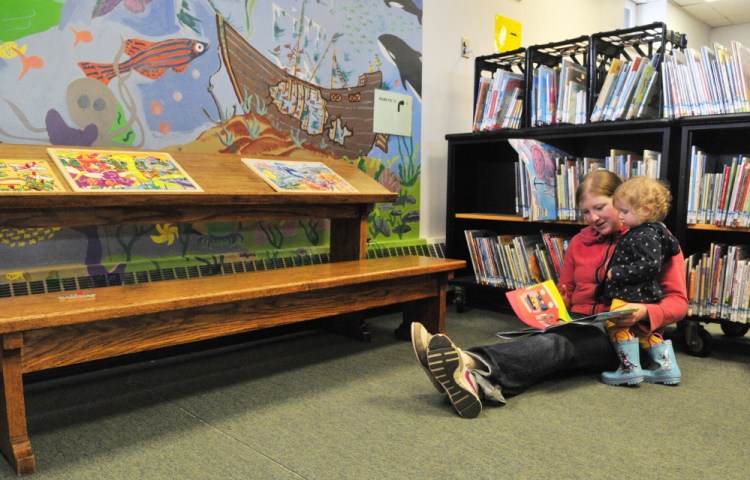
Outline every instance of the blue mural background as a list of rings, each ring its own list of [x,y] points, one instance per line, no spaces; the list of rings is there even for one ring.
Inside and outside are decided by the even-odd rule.
[[[418,243],[421,115],[421,1],[329,0],[144,0],[24,1],[0,0],[0,141],[8,143],[61,144],[99,147],[271,154],[293,158],[337,157],[354,164],[400,195],[394,205],[378,205],[370,219],[371,243]],[[303,222],[292,221],[208,224],[120,226],[83,229],[0,229],[0,269],[8,281],[19,276],[57,275],[66,265],[85,266],[89,273],[120,271],[169,264],[198,264],[222,262],[225,254],[251,258],[272,258],[327,249],[327,221],[311,219]],[[282,69],[294,70],[299,78],[323,87],[355,85],[361,73],[382,71],[382,88],[414,96],[413,136],[380,138],[369,151],[348,155],[333,152],[331,141],[285,128],[268,115],[272,106],[267,91],[250,91],[241,99],[234,91],[228,71],[219,54],[216,15],[221,15],[249,44]]]

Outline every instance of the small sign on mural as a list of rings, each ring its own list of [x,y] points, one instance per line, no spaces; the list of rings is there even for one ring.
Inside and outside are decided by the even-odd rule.
[[[374,105],[373,131],[376,133],[390,134],[404,136],[411,136],[412,132],[412,122],[413,100],[411,96],[392,92],[385,90],[375,90]]]

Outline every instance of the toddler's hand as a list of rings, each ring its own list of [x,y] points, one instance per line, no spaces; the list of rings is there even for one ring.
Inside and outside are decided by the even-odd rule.
[[[611,320],[619,327],[630,327],[639,322],[648,320],[648,312],[644,304],[630,303],[621,306],[618,310],[623,309],[636,309],[636,311],[627,316],[618,318]]]

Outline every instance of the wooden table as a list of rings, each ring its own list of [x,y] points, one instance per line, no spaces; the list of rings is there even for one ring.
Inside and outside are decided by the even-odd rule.
[[[240,156],[222,154],[170,152],[175,159],[202,188],[203,192],[179,193],[146,193],[74,192],[65,183],[63,192],[35,193],[0,193],[0,228],[59,227],[198,222],[213,222],[285,219],[330,219],[330,257],[332,262],[365,261],[368,229],[367,217],[376,202],[394,202],[397,196],[344,160],[322,160],[332,169],[357,189],[358,193],[314,193],[294,194],[277,192],[241,162]],[[50,365],[52,352],[41,354],[40,366],[31,364],[36,336],[45,331],[51,345],[58,344],[57,328],[70,328],[65,325],[56,325],[55,316],[40,312],[27,328],[0,312],[4,333],[0,333],[2,378],[2,393],[0,400],[0,447],[19,475],[35,472],[35,461],[27,434],[22,374]],[[0,160],[49,160],[45,146],[0,144]],[[445,272],[437,274],[428,314],[435,318],[435,308],[442,308],[437,314],[441,323],[445,307],[433,307],[444,301],[446,278],[452,273],[453,266],[436,266]],[[149,332],[159,331],[171,322],[161,319],[208,319],[210,314],[197,315],[183,309],[182,313],[158,312],[147,319],[153,327]],[[297,284],[285,298],[304,298],[309,287],[305,282]],[[92,323],[91,336],[100,328],[114,329],[118,320],[105,318],[102,325]],[[20,311],[32,298],[9,298],[14,303],[21,302]],[[307,301],[309,310],[319,309],[312,296]],[[220,330],[214,325],[201,330],[215,335]],[[72,363],[97,357],[84,355],[81,359],[67,360],[61,363]],[[167,344],[192,340],[188,337],[162,342]],[[175,300],[166,291],[163,306]],[[239,309],[258,304],[242,300]],[[280,296],[270,293],[272,302],[277,302]],[[311,317],[312,313],[296,315],[300,319]],[[137,348],[148,347],[144,339]],[[255,293],[242,293],[247,296],[263,296]],[[408,300],[402,293],[393,297]],[[139,322],[146,317],[130,317]],[[28,358],[24,358],[25,348],[30,352]],[[367,275],[365,270],[355,276]],[[236,330],[255,328],[243,326]],[[223,297],[218,291],[215,298]],[[0,311],[4,301],[0,298]]]

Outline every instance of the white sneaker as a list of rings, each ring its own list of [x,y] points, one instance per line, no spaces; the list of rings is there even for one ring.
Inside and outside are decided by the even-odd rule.
[[[438,392],[445,393],[444,389],[429,369],[427,357],[428,353],[428,345],[433,336],[427,331],[421,323],[417,322],[412,322],[411,327],[411,339],[414,352],[421,366],[427,375],[431,382]]]
[[[451,341],[447,336],[440,334],[432,336],[429,342],[427,356],[429,369],[447,393],[453,406],[460,415],[465,418],[475,418],[481,413],[482,405],[474,378],[470,370],[466,368],[461,356],[461,352]]]

